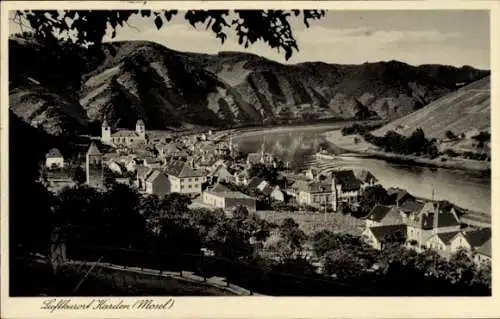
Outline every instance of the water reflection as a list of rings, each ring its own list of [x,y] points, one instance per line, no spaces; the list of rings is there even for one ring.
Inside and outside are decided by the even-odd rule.
[[[325,160],[318,162],[324,167],[367,168],[372,172],[385,187],[397,186],[405,189],[417,196],[421,197],[430,198],[432,193],[432,189],[435,189],[436,199],[445,199],[455,203],[460,206],[489,213],[491,209],[491,176],[487,173],[473,172],[416,166],[404,164],[389,163],[382,160],[363,158],[350,157],[332,160]],[[234,142],[238,144],[240,149],[245,152],[258,152],[263,148],[265,152],[269,152],[283,160],[288,161],[292,169],[302,169],[306,167],[312,162],[319,163],[311,156],[319,151],[321,147],[328,145],[329,151],[339,154],[340,150],[334,145],[329,145],[321,134],[330,129],[322,128],[317,130],[297,130],[285,132],[268,132],[259,134],[245,135],[234,138]]]

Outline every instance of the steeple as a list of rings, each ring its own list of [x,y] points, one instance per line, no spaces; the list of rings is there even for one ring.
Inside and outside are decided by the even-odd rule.
[[[99,188],[104,186],[103,169],[103,163],[102,154],[94,142],[93,141],[87,152],[86,157],[86,174],[87,184],[90,186]]]
[[[136,123],[136,133],[141,137],[145,139],[146,135],[146,131],[144,122],[140,117]]]
[[[107,121],[106,117],[104,117],[101,127],[101,141],[106,144],[111,144],[111,129]]]

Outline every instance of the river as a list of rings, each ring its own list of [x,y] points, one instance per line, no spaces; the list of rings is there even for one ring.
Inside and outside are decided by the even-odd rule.
[[[444,199],[464,208],[487,213],[491,213],[491,175],[485,173],[438,168],[431,168],[413,165],[407,165],[392,163],[382,160],[357,157],[342,157],[329,160],[323,159],[319,160],[313,156],[321,147],[328,146],[330,151],[340,154],[341,150],[324,139],[322,133],[338,128],[340,124],[305,127],[293,127],[245,133],[236,136],[232,139],[242,152],[259,152],[263,147],[265,152],[271,153],[282,160],[289,162],[290,169],[299,170],[304,170],[312,164],[324,168],[363,168],[367,169],[378,178],[380,183],[386,188],[396,186],[405,189],[416,197],[431,198],[433,188],[435,195],[434,199]]]

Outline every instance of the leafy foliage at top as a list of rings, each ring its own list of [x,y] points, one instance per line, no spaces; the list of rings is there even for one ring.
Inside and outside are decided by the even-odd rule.
[[[210,29],[223,44],[227,38],[229,29],[235,33],[240,45],[248,46],[258,41],[263,41],[273,48],[284,51],[287,61],[292,55],[294,50],[298,51],[298,45],[293,35],[292,28],[289,21],[290,17],[302,18],[304,24],[309,28],[309,20],[321,19],[325,14],[325,10],[234,10],[234,19],[231,18],[229,10],[187,10],[183,18],[195,28],[199,25],[204,25],[206,29]],[[83,45],[100,45],[109,27],[111,28],[111,37],[114,38],[119,27],[125,26],[131,16],[140,14],[144,18],[151,19],[157,29],[161,29],[180,12],[176,10],[153,11],[149,10],[69,10],[59,11],[55,10],[25,10],[16,12],[16,21],[27,21],[37,37],[53,42],[61,38]]]

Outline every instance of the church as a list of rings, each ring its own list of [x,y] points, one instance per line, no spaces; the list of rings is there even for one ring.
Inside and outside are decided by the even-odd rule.
[[[103,144],[105,144],[117,147],[122,146],[130,147],[136,145],[143,144],[147,142],[145,125],[143,120],[139,119],[136,124],[136,130],[123,130],[121,129],[113,133],[111,132],[111,128],[105,119],[103,122],[101,128],[101,140]]]

